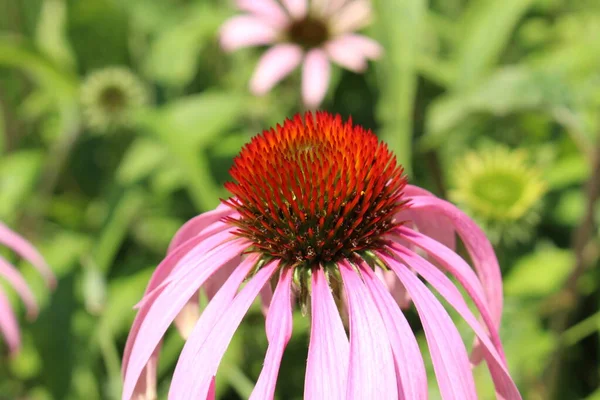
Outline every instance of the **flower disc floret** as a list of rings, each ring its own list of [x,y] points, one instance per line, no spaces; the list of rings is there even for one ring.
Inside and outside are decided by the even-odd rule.
[[[250,239],[254,251],[279,259],[287,264],[312,266],[351,257],[353,253],[381,248],[385,242],[382,236],[401,224],[393,217],[402,209],[408,207],[401,191],[407,183],[402,168],[384,143],[380,142],[372,132],[324,112],[319,112],[314,116],[310,113],[299,116],[255,137],[235,159],[230,173],[236,182],[227,182],[226,187],[234,196],[226,202],[240,213],[240,219],[229,218],[230,222],[238,227],[237,235]]]

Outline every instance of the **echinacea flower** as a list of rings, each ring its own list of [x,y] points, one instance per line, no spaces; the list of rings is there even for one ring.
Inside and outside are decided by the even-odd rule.
[[[145,105],[149,102],[149,93],[147,88],[141,80],[127,68],[121,67],[108,67],[92,72],[82,83],[80,96],[85,123],[92,129],[98,132],[104,132],[129,126],[132,121],[132,113]]]
[[[330,60],[346,69],[356,72],[363,72],[367,66],[367,60],[380,58],[382,51],[380,45],[372,39],[352,32],[365,27],[371,21],[371,5],[369,0],[281,0],[281,4],[275,0],[236,0],[237,7],[249,14],[233,17],[224,24],[220,33],[222,47],[227,51],[232,51],[243,47],[265,45],[272,45],[261,58],[250,82],[250,90],[257,95],[264,94],[302,63],[302,95],[305,105],[311,108],[317,107],[322,101],[326,93],[330,78]]]
[[[512,400],[522,398],[509,374],[498,331],[502,309],[502,284],[498,264],[490,243],[474,222],[452,205],[419,188],[409,185],[392,152],[372,132],[321,111],[314,116],[308,112],[257,136],[240,151],[230,171],[233,180],[225,186],[234,195],[214,210],[197,216],[182,227],[173,240],[167,256],[155,270],[139,309],[127,342],[123,360],[124,400],[154,395],[156,361],[162,337],[173,321],[190,307],[199,308],[194,296],[202,288],[211,300],[186,334],[187,338],[172,377],[169,398],[178,400],[214,398],[214,381],[221,359],[248,309],[260,294],[266,311],[266,332],[268,343],[263,368],[250,399],[273,399],[282,356],[293,331],[292,310],[296,302],[310,311],[311,329],[304,389],[305,399],[428,399],[424,361],[410,325],[379,274],[393,274],[400,284],[391,290],[406,290],[420,317],[443,399],[477,399],[468,352],[448,313],[419,276],[431,285],[469,324],[478,339],[478,352],[487,363],[499,398]],[[453,251],[455,232],[462,238],[476,270]],[[446,273],[457,279],[473,302],[483,322],[477,321],[457,287]],[[349,324],[347,333],[340,314],[347,313]]]
[[[460,159],[453,168],[453,188],[449,193],[449,198],[469,214],[481,225],[493,242],[503,242],[507,244],[526,240],[540,219],[539,206],[546,191],[546,187],[540,171],[528,163],[526,151],[519,149],[511,150],[505,146],[496,145],[477,151],[472,151]]]
[[[42,275],[51,287],[55,284],[55,279],[51,271],[41,255],[31,244],[22,237],[10,229],[5,224],[0,223],[0,244],[7,247],[18,255],[32,264]],[[29,318],[36,318],[38,311],[38,307],[35,298],[20,272],[7,260],[0,256],[0,277],[10,284],[23,301],[27,309],[27,314]],[[19,329],[16,317],[8,300],[0,287],[0,331],[4,337],[10,352],[14,354],[20,348],[20,336]]]

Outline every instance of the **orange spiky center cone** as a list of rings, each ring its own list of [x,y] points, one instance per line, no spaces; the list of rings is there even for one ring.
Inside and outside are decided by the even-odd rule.
[[[288,265],[311,266],[333,262],[352,257],[354,253],[385,247],[384,235],[399,225],[394,216],[408,205],[401,194],[406,182],[403,170],[385,144],[370,131],[353,124],[351,120],[342,123],[341,117],[318,111],[314,117],[311,113],[300,115],[254,137],[234,160],[230,173],[235,181],[226,183],[226,188],[234,195],[226,203],[237,210],[241,217],[227,219],[238,228],[236,234],[250,240],[253,244],[251,250],[280,260]]]

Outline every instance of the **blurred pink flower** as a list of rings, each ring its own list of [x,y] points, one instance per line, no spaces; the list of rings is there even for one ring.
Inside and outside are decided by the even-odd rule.
[[[302,96],[306,105],[311,108],[316,108],[322,101],[326,93],[330,78],[330,60],[351,71],[362,72],[367,68],[367,59],[378,59],[382,53],[381,45],[371,39],[353,32],[367,25],[371,19],[371,3],[367,0],[281,0],[281,4],[275,0],[236,0],[237,7],[249,14],[237,16],[226,21],[220,32],[222,47],[229,52],[243,47],[263,45],[272,45],[261,58],[250,82],[250,90],[257,95],[264,94],[302,63]]]
[[[55,278],[43,258],[32,245],[23,238],[8,228],[5,224],[0,223],[0,244],[7,247],[32,264],[44,277],[51,286],[55,286]],[[10,263],[0,255],[0,277],[4,278],[14,289],[23,301],[27,309],[28,318],[35,318],[38,312],[38,308],[34,297],[31,291],[20,272]],[[0,287],[0,330],[6,341],[10,352],[14,353],[20,348],[20,335],[16,317],[8,300]]]
[[[173,239],[167,255],[154,272],[129,335],[123,359],[124,399],[155,397],[156,362],[163,335],[175,320],[187,339],[175,369],[168,398],[177,400],[214,399],[214,380],[225,351],[253,301],[260,296],[265,310],[268,346],[263,367],[250,399],[273,399],[283,353],[292,334],[292,310],[295,303],[310,310],[311,329],[304,389],[305,399],[428,399],[428,384],[423,358],[412,330],[395,298],[405,305],[408,292],[421,320],[443,399],[477,399],[468,353],[457,329],[439,300],[418,276],[427,281],[470,326],[478,339],[478,352],[487,362],[499,399],[513,400],[521,397],[509,373],[498,331],[502,310],[502,283],[498,264],[492,248],[481,229],[456,207],[420,188],[408,185],[392,153],[369,131],[326,113],[307,113],[253,138],[235,159],[231,172],[234,181],[225,185],[234,196],[214,210],[197,216],[184,225]],[[472,300],[482,318],[482,323],[472,314],[460,291],[445,273],[455,278]],[[454,250],[455,233],[460,236],[473,262],[474,270]],[[210,302],[200,314],[197,292],[204,289]],[[349,318],[348,336],[341,315]]]

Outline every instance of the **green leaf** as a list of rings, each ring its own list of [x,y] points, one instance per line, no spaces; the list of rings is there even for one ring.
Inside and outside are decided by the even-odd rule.
[[[78,83],[76,77],[60,69],[52,62],[34,50],[32,45],[26,40],[17,36],[5,35],[0,35],[0,65],[16,68],[20,69],[26,73],[39,85],[46,90],[48,94],[58,101],[60,105],[65,105],[72,106],[77,102],[78,90]]]
[[[181,20],[171,27],[162,31],[155,41],[151,44],[148,57],[145,61],[144,69],[148,77],[166,85],[177,87],[181,87],[189,83],[196,73],[198,65],[199,55],[202,48],[214,35],[226,16],[211,6],[203,5],[191,9],[189,13]]]
[[[42,155],[39,151],[27,150],[12,153],[0,159],[0,219],[7,220],[14,218],[15,214],[29,195],[35,190],[42,163]]]
[[[117,171],[117,180],[122,184],[127,186],[140,181],[149,176],[161,163],[165,159],[166,153],[165,149],[155,140],[142,137],[137,139],[128,149],[121,162]]]
[[[142,193],[136,190],[128,190],[122,194],[116,202],[112,206],[107,220],[97,241],[91,254],[92,259],[98,270],[105,274],[109,271],[133,220],[137,215],[144,200]]]
[[[427,130],[426,141],[433,145],[441,145],[449,130],[453,129],[470,116],[477,113],[489,113],[500,116],[514,112],[539,108],[553,101],[557,104],[560,100],[547,96],[559,91],[556,86],[561,84],[554,81],[553,77],[542,71],[537,71],[524,65],[500,68],[479,85],[468,90],[439,97],[432,105],[426,121]]]
[[[549,187],[554,190],[563,189],[569,186],[578,185],[585,181],[588,177],[590,173],[590,167],[586,159],[579,154],[572,154],[558,160],[549,167],[545,174],[546,181]]]
[[[508,275],[505,280],[505,292],[507,296],[532,297],[540,297],[547,296],[559,289],[569,274],[574,264],[575,259],[572,251],[558,248],[551,244],[543,243],[537,247],[534,252],[519,259]]]
[[[42,3],[36,33],[36,42],[41,51],[43,52],[57,64],[71,71],[75,69],[75,58],[66,35],[66,22],[67,24],[66,6],[64,0],[46,0]]]
[[[475,84],[488,73],[491,67],[496,63],[507,44],[517,23],[531,5],[534,0],[506,0],[502,1],[490,0],[470,2],[470,8],[466,11],[461,24],[462,30],[459,35],[459,48],[457,52],[457,75],[454,84],[455,88],[466,88]]]

